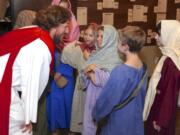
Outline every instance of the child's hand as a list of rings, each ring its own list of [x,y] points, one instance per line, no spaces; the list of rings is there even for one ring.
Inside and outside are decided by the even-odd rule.
[[[61,74],[57,72],[56,72],[54,76],[54,80],[57,81],[61,76]]]
[[[90,72],[94,72],[95,68],[97,67],[96,64],[92,64],[88,65],[84,70],[84,72],[86,75]]]
[[[96,85],[96,80],[95,73],[93,72],[88,72],[88,76],[94,85]]]
[[[89,57],[90,55],[90,52],[86,50],[83,52],[83,56],[86,61]]]
[[[159,133],[161,129],[162,128],[158,125],[157,125],[156,121],[153,121],[153,123],[154,129],[158,131]]]

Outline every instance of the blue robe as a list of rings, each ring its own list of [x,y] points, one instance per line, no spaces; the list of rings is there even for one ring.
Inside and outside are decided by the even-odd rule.
[[[108,81],[102,91],[93,109],[92,115],[95,121],[98,122],[103,118],[108,115],[108,123],[102,129],[101,134],[104,135],[144,135],[144,127],[143,122],[142,115],[147,84],[147,77],[139,93],[138,94],[131,102],[121,109],[117,110],[118,111],[112,111],[112,110],[115,105],[117,105],[127,98],[130,94],[135,88],[140,81],[144,72],[144,68],[136,69],[127,65],[123,64],[118,66],[112,71],[112,72]],[[110,115],[111,110],[112,112]]]
[[[48,122],[48,127],[51,132],[53,132],[57,129],[62,128],[69,128],[70,126],[72,100],[73,96],[75,80],[74,82],[73,69],[73,68],[67,64],[60,62],[60,56],[58,52],[56,50],[55,55],[55,72],[58,72],[68,80],[68,81],[67,85],[63,88],[59,88],[56,84],[54,80],[51,83],[51,90],[47,97],[46,109]]]

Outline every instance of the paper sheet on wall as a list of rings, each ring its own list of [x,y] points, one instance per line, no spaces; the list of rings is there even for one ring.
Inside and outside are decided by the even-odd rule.
[[[133,22],[133,9],[128,9],[128,22]]]
[[[0,0],[0,19],[4,18],[6,10],[7,4],[8,4],[8,0]]]
[[[156,32],[152,32],[151,37],[151,38],[155,39],[157,33]]]
[[[158,0],[158,12],[163,13],[167,12],[167,0]]]
[[[156,35],[156,33],[151,30],[153,29],[148,29],[147,32],[147,36],[152,39],[154,39]]]
[[[103,5],[102,2],[97,2],[97,10],[102,10],[103,9]]]
[[[180,3],[180,0],[175,0],[175,3]]]
[[[147,22],[147,15],[144,15],[143,18],[143,22]]]
[[[133,21],[143,21],[144,19],[144,6],[142,5],[134,5],[133,8]]]
[[[176,20],[180,21],[180,8],[177,8],[176,13]]]
[[[148,7],[146,6],[144,6],[144,13],[147,13],[148,11]]]
[[[166,18],[166,13],[157,13],[156,22],[157,23],[161,20],[167,19]]]
[[[103,19],[102,24],[108,24],[113,25],[114,23],[114,13],[103,13],[103,16],[102,21]]]
[[[114,9],[118,9],[119,7],[119,2],[114,2]]]
[[[152,29],[148,29],[147,31],[147,35],[150,36],[152,35]]]
[[[158,7],[156,6],[154,6],[154,13],[157,13],[158,11]]]
[[[114,8],[114,0],[103,0],[103,8]]]
[[[87,7],[77,7],[77,21],[79,25],[87,25]]]

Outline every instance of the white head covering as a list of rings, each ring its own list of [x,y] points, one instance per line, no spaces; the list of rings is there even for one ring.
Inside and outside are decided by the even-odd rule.
[[[156,88],[158,84],[161,77],[161,72],[164,62],[167,57],[170,57],[171,59],[179,70],[180,70],[180,24],[178,21],[174,20],[162,20],[161,23],[161,41],[163,45],[164,46],[160,47],[161,51],[163,55],[158,63],[150,80],[148,90],[146,95],[144,108],[143,115],[143,119],[146,120],[147,120],[152,104],[153,104],[156,93]]]
[[[118,42],[119,38],[117,30],[112,26],[110,25],[104,25],[103,39],[102,44],[102,48],[97,49],[97,51],[90,56],[85,65],[84,68],[91,64],[96,64],[98,68],[102,68],[110,71],[117,65],[121,63],[123,61],[120,58],[117,47],[118,46]]]

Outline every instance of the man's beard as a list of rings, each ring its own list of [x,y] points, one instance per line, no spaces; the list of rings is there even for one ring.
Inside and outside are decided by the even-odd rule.
[[[64,34],[58,34],[60,35],[56,35],[53,37],[53,41],[55,45],[59,45],[62,39],[63,35]]]

